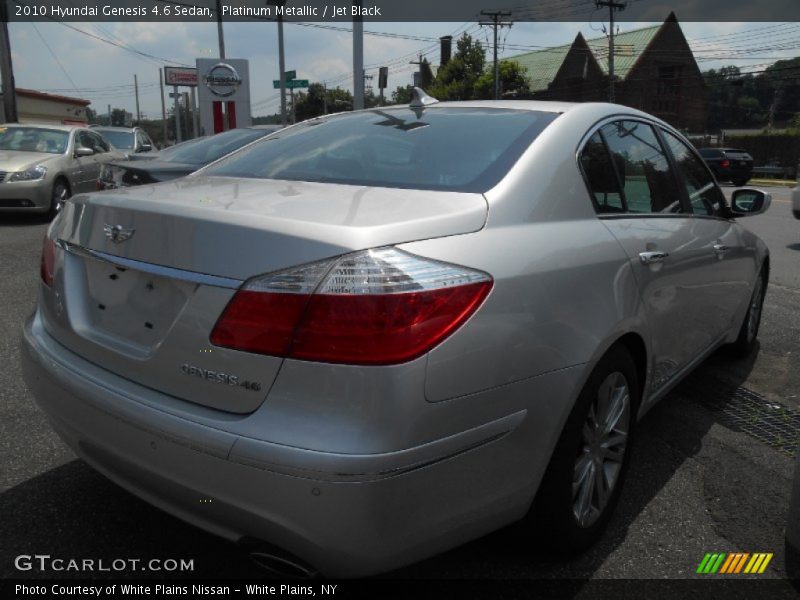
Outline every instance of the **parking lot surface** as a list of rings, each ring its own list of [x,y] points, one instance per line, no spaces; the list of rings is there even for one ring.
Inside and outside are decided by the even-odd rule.
[[[763,577],[783,580],[794,567],[787,563],[783,535],[798,432],[800,403],[800,222],[792,217],[788,189],[775,187],[769,213],[744,220],[771,248],[772,273],[765,304],[758,353],[746,359],[734,359],[717,352],[641,421],[630,472],[618,511],[601,543],[577,558],[556,558],[539,551],[536,541],[520,542],[512,527],[388,575],[397,578],[469,578],[504,579],[559,578],[699,578],[695,570],[707,552],[774,552],[774,557]],[[19,333],[25,318],[32,312],[36,296],[40,247],[47,224],[35,217],[0,215],[0,362],[0,577],[81,577],[81,573],[26,573],[14,569],[14,556],[37,553],[80,558],[122,557],[194,559],[194,573],[170,573],[170,577],[260,577],[264,575],[237,546],[191,527],[132,496],[93,471],[69,451],[54,434],[24,385],[19,366]],[[113,573],[115,577],[143,577],[141,572]]]

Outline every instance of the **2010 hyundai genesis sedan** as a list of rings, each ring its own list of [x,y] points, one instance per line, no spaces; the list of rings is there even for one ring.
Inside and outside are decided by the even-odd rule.
[[[252,543],[264,564],[295,573],[358,577],[408,564],[514,522],[521,532],[570,552],[584,549],[602,534],[620,494],[639,417],[711,352],[724,344],[746,354],[756,339],[769,271],[768,247],[735,219],[767,210],[771,198],[761,190],[736,189],[729,206],[702,158],[674,128],[642,112],[616,105],[522,101],[438,102],[417,89],[412,104],[312,119],[254,143],[182,180],[72,197],[44,239],[39,306],[24,328],[23,357],[26,380],[57,431],[80,457],[118,484],[166,511],[228,539]]]

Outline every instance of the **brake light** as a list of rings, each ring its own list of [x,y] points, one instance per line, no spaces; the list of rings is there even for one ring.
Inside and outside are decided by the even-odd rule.
[[[720,164],[722,168],[728,168],[730,165],[731,164],[729,160],[727,159],[723,159]]]
[[[54,278],[55,258],[55,242],[46,235],[44,236],[40,268],[40,276],[45,285],[52,287]]]
[[[485,273],[420,257],[392,248],[382,248],[357,253],[256,278],[247,282],[228,304],[211,334],[211,344],[249,352],[323,362],[368,365],[384,365],[405,362],[424,354],[450,335],[476,311],[492,288],[492,278]]]

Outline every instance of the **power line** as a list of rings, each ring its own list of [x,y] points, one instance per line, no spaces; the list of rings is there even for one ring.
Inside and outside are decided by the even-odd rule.
[[[72,79],[59,59],[45,39],[41,34],[35,23],[32,20],[30,23],[34,29],[37,35],[40,39],[50,54],[74,89],[77,93],[77,87]]]

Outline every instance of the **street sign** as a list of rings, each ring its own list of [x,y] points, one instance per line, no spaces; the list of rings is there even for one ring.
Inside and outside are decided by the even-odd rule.
[[[287,89],[308,88],[309,86],[309,80],[289,80],[285,82],[285,84]],[[273,85],[274,89],[280,89],[280,80],[273,80]]]
[[[296,77],[296,70],[292,70],[290,71],[286,71],[284,74],[284,79],[287,81],[294,80]]]

